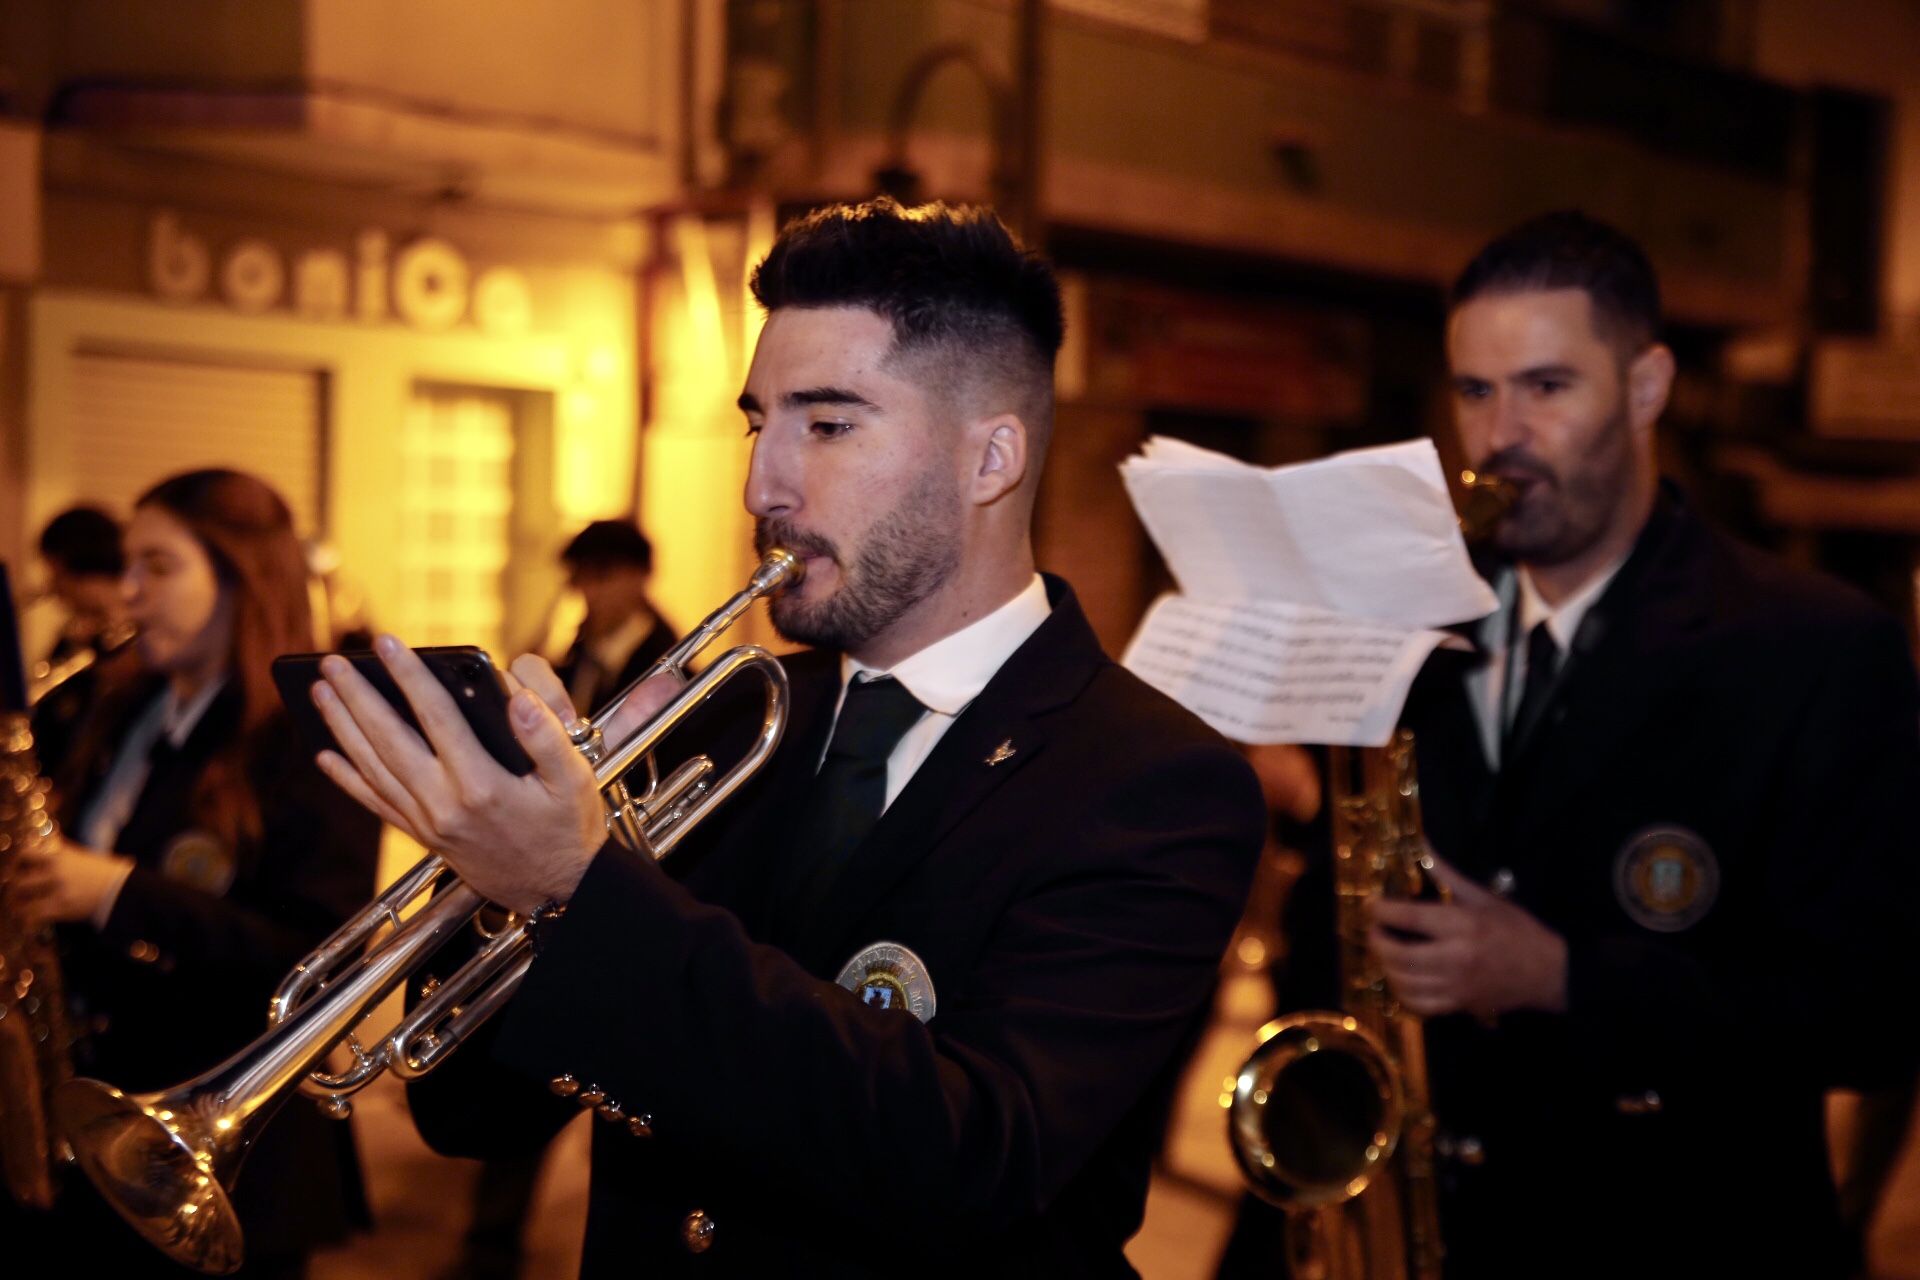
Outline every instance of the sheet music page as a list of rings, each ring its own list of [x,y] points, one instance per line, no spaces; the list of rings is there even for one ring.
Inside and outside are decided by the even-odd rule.
[[[1245,743],[1331,743],[1376,747],[1387,742],[1413,680],[1432,649],[1454,637],[1435,630],[1415,630],[1348,618],[1327,611],[1271,602],[1222,603],[1166,595],[1154,604],[1126,651],[1122,665],[1189,709],[1226,737]]]
[[[1182,442],[1154,438],[1143,454],[1122,464],[1123,480],[1147,530],[1167,562],[1184,595],[1203,600],[1274,600],[1410,627],[1443,626],[1484,615],[1497,605],[1490,589],[1474,570],[1459,531],[1436,449],[1425,439],[1345,453],[1285,468],[1258,468]]]
[[[1187,443],[1156,437],[1120,468],[1131,499],[1182,590],[1155,603],[1126,651],[1124,665],[1238,742],[1382,745],[1391,733],[1415,675],[1436,646],[1460,641],[1436,628],[1479,618],[1498,606],[1492,590],[1471,566],[1436,452],[1429,440],[1358,450],[1290,467],[1262,469]]]

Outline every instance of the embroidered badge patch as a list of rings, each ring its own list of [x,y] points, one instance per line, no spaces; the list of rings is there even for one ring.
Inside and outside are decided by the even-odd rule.
[[[845,964],[836,979],[838,985],[856,994],[864,1003],[886,1009],[902,1009],[925,1023],[933,1017],[936,1009],[935,990],[924,963],[916,953],[901,944],[882,941],[863,948]]]
[[[1625,911],[1638,924],[1653,931],[1671,933],[1687,929],[1704,917],[1716,900],[1720,885],[1720,869],[1712,850],[1702,838],[1686,828],[1665,826],[1646,829],[1629,840],[1616,857],[1614,878],[1617,898]]]
[[[224,895],[232,885],[238,868],[232,851],[211,833],[198,829],[187,831],[176,837],[165,847],[160,859],[160,870],[167,878],[214,895]]]

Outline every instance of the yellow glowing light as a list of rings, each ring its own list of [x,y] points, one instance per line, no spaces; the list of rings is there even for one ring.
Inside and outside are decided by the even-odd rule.
[[[1219,1095],[1218,1101],[1220,1106],[1224,1109],[1230,1109],[1232,1105],[1234,1096],[1231,1092],[1224,1092]]]
[[[224,1132],[230,1130],[233,1125],[232,1119],[228,1117],[223,1117],[215,1122],[215,1128],[220,1131]]]

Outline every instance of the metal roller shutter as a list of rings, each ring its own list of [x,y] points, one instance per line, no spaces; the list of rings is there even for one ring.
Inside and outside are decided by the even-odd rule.
[[[220,466],[251,472],[274,485],[286,497],[302,534],[319,533],[322,508],[324,381],[319,371],[235,365],[156,357],[81,351],[72,360],[72,455],[83,461],[76,497],[125,513],[139,494],[167,475],[194,468]]]

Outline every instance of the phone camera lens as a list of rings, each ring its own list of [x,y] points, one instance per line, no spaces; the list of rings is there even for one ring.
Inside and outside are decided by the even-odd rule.
[[[465,685],[462,690],[463,696],[470,699],[476,696],[476,690],[474,686],[470,685]]]

